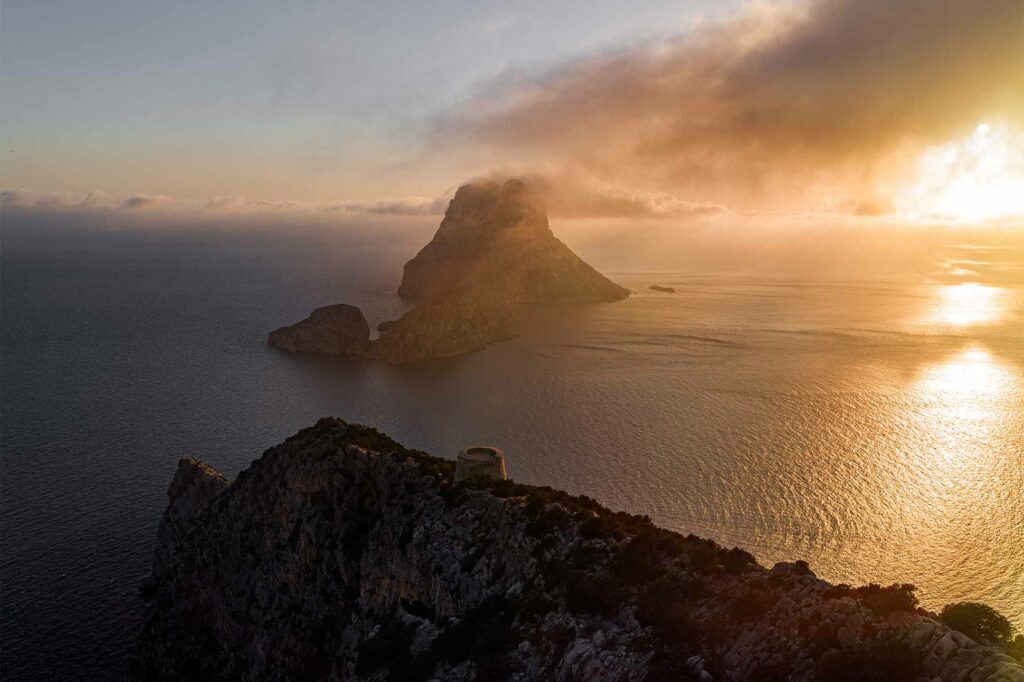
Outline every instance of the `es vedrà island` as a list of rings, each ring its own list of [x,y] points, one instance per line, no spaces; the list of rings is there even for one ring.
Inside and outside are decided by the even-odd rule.
[[[371,340],[368,322],[358,307],[342,304],[321,307],[299,323],[271,331],[269,344],[291,352],[332,354],[404,364],[468,353],[511,337],[513,321],[522,310],[537,304],[610,302],[626,298],[630,292],[601,275],[552,234],[541,196],[522,181],[514,178],[501,183],[484,179],[459,187],[434,238],[406,265],[398,294],[419,304],[400,318],[379,325],[380,337]]]

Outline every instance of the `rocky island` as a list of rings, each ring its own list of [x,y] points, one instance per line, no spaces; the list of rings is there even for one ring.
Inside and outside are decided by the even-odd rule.
[[[539,304],[612,302],[627,297],[630,291],[611,282],[575,254],[551,232],[542,198],[523,181],[513,179],[502,183],[482,180],[458,188],[433,239],[405,266],[398,295],[420,303],[400,319],[379,325],[380,337],[371,341],[368,324],[358,308],[342,304],[316,309],[307,319],[269,333],[268,343],[286,351],[334,354],[402,364],[469,353],[512,336],[512,322],[526,307]]]
[[[762,568],[748,552],[658,528],[647,518],[609,510],[590,498],[506,480],[478,479],[454,483],[455,462],[407,449],[374,429],[327,417],[267,451],[232,482],[194,459],[182,460],[170,488],[155,553],[149,615],[131,657],[129,680],[574,680],[605,681],[718,680],[1022,682],[1024,669],[1001,649],[953,629],[918,607],[911,585],[849,587],[820,580],[803,561]]]

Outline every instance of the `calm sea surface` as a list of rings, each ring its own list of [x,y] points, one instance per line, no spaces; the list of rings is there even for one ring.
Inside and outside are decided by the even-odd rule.
[[[965,599],[987,601],[1024,628],[1024,298],[1020,250],[950,246],[936,262],[935,276],[855,280],[743,272],[609,273],[638,293],[618,304],[537,311],[516,340],[464,358],[411,368],[283,355],[265,345],[266,331],[301,318],[315,306],[344,301],[361,305],[373,324],[404,310],[393,294],[404,262],[429,237],[433,224],[404,233],[308,233],[86,232],[7,224],[2,255],[2,676],[5,680],[118,679],[145,610],[135,588],[146,575],[165,492],[180,456],[197,456],[232,477],[272,445],[327,414],[377,426],[406,445],[449,456],[468,443],[489,443],[505,448],[513,478],[590,495],[613,507],[651,515],[660,525],[749,549],[764,563],[803,558],[824,578],[845,582],[913,582],[927,607]],[[675,296],[646,290],[651,283],[675,286]]]

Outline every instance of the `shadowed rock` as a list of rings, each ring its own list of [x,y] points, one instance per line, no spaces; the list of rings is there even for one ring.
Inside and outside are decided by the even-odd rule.
[[[158,529],[153,568],[154,576],[158,576],[164,571],[170,558],[175,554],[181,538],[195,519],[208,508],[212,501],[229,487],[230,482],[216,470],[192,458],[184,458],[179,461],[177,470],[167,493],[168,505],[162,517]]]
[[[456,295],[426,302],[405,314],[402,318],[381,325],[381,336],[371,344],[370,356],[394,364],[409,364],[435,358],[443,358],[470,353],[491,344],[511,338],[512,307],[502,301],[466,295]]]
[[[647,288],[653,291],[667,293],[676,293],[674,288],[672,287],[657,285],[652,285]]]
[[[359,308],[345,304],[336,304],[315,309],[305,320],[270,332],[268,339],[270,344],[286,351],[361,356],[368,350],[370,332],[368,323]]]

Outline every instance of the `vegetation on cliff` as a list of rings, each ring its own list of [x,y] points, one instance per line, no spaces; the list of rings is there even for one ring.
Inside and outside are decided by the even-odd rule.
[[[748,552],[658,528],[646,517],[611,511],[589,497],[510,481],[454,482],[454,462],[405,448],[376,430],[325,418],[267,452],[213,499],[205,498],[206,484],[178,485],[178,477],[216,476],[197,466],[181,467],[171,490],[196,497],[186,504],[172,496],[171,505],[191,512],[173,525],[172,551],[158,546],[152,614],[138,640],[131,668],[131,679],[561,680],[798,680],[867,679],[1017,680],[1024,672],[1004,655],[957,632],[917,608],[912,586],[835,586],[818,579],[802,561],[763,569]]]

